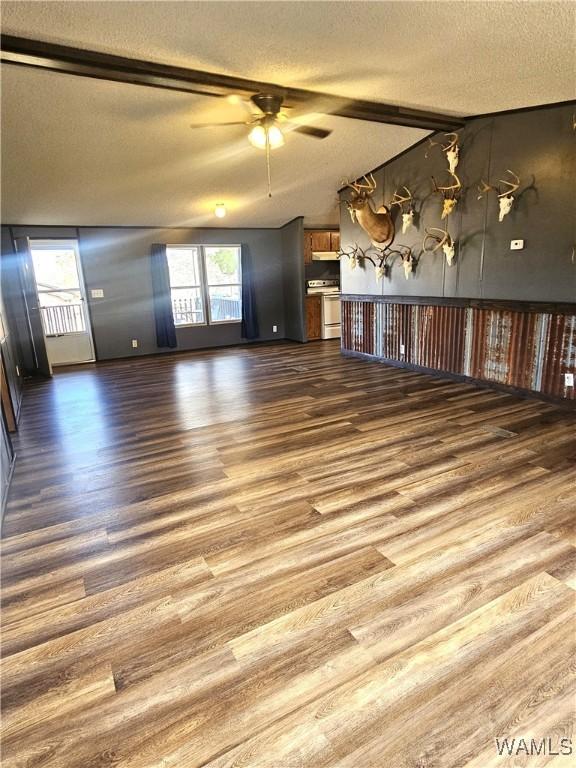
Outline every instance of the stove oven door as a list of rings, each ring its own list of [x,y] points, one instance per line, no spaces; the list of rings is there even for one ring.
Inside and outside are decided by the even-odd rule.
[[[323,294],[322,299],[322,339],[340,338],[341,334],[340,303],[340,298],[339,294]]]

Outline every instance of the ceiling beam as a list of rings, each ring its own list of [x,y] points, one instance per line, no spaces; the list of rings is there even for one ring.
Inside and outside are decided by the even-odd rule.
[[[2,34],[0,58],[3,63],[49,70],[66,74],[216,97],[220,97],[237,94],[247,98],[258,92],[269,92],[281,95],[286,106],[294,107],[301,111],[321,112],[347,118],[383,123],[435,131],[451,131],[463,126],[463,119],[451,116],[372,101],[350,99],[329,94],[281,86],[269,83],[124,57]]]

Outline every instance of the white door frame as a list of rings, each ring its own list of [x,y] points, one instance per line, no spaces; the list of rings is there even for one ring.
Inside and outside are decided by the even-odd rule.
[[[74,332],[57,335],[47,335],[43,324],[43,331],[50,365],[56,367],[60,365],[72,365],[96,361],[95,349],[90,315],[88,309],[87,295],[78,242],[78,238],[28,238],[29,250],[43,249],[47,250],[61,248],[71,248],[74,252],[83,317],[86,331]],[[50,340],[52,339],[85,335],[89,344],[89,357],[81,360],[58,362],[50,361]],[[38,299],[38,306],[40,303],[37,280],[34,273],[34,282]],[[34,269],[33,259],[31,258],[32,269]]]

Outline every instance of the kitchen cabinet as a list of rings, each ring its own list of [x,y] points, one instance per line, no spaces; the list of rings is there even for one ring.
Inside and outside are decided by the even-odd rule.
[[[339,231],[325,230],[304,230],[304,263],[309,265],[312,261],[312,252],[323,252],[338,251],[340,246],[340,235]]]
[[[331,251],[331,233],[328,231],[311,231],[311,241],[312,251]]]
[[[317,295],[307,295],[305,300],[306,306],[305,318],[306,320],[306,335],[308,340],[316,340],[321,338],[321,295],[315,294]]]

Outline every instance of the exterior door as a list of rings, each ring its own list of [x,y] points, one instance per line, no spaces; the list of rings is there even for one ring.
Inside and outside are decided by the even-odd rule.
[[[89,362],[95,359],[93,343],[85,292],[80,263],[78,244],[76,240],[36,240],[29,240],[29,248],[33,265],[39,308],[46,344],[46,348],[49,361],[52,366]]]
[[[15,238],[15,246],[18,257],[18,264],[19,280],[25,314],[25,321],[27,326],[29,343],[31,347],[33,368],[32,373],[48,376],[52,376],[52,370],[48,357],[41,316],[28,238]]]

